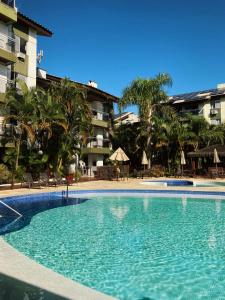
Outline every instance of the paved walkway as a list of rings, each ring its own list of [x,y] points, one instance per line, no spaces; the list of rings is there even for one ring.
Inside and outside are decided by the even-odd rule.
[[[198,187],[190,186],[182,186],[178,187],[172,186],[173,187],[157,186],[153,186],[141,184],[144,180],[161,180],[165,179],[169,180],[173,180],[173,178],[157,178],[141,179],[137,179],[129,178],[131,179],[120,181],[106,181],[102,180],[98,181],[82,182],[83,183],[74,184],[68,188],[71,190],[95,190],[102,189],[100,190],[117,189],[137,189],[144,190],[142,189],[149,190],[181,190],[198,191],[202,191],[225,192],[225,186]],[[61,191],[67,188],[64,186],[59,186],[59,187],[35,188],[23,188],[11,190],[4,190],[0,191],[0,197],[3,197],[15,195],[31,194],[36,193],[44,193],[54,191]],[[195,182],[202,183],[219,181],[225,183],[225,179],[218,179],[214,180],[204,179],[198,179],[182,178],[182,180],[190,180]]]

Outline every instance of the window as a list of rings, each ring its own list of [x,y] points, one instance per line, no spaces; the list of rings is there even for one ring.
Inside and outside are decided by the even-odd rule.
[[[220,100],[214,100],[212,101],[211,102],[211,109],[220,109],[221,107],[221,105]]]
[[[27,41],[25,39],[21,38],[20,39],[20,52],[26,54],[26,47]]]
[[[26,54],[26,49],[27,41],[24,39],[20,37],[16,36],[15,38],[16,42],[16,51],[17,53],[21,53]]]

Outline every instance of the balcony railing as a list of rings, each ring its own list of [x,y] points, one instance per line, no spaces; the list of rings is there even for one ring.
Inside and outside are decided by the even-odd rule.
[[[10,124],[5,124],[4,127],[2,123],[0,123],[0,138],[8,138],[6,139],[12,138],[14,129],[14,125]]]
[[[220,108],[211,108],[210,111],[210,116],[215,116],[220,114],[221,110]]]
[[[14,81],[10,80],[0,76],[0,94],[3,93],[5,93],[7,88],[10,87],[12,87],[14,85]]]
[[[203,110],[201,109],[189,109],[191,110],[186,110],[180,111],[177,113],[181,116],[184,116],[188,114],[195,115],[199,115],[200,117],[203,113]]]
[[[108,148],[110,146],[110,142],[109,139],[103,138],[104,139],[93,137],[89,137],[87,143],[87,148]]]
[[[10,52],[15,52],[15,40],[14,38],[4,34],[0,33],[0,48]]]
[[[9,6],[13,8],[15,8],[15,0],[0,0],[0,2],[4,3],[4,4]]]
[[[105,112],[94,109],[92,109],[93,118],[97,120],[99,120],[108,121],[109,119],[109,114]]]

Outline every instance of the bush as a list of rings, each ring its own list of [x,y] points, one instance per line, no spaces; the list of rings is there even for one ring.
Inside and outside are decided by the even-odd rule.
[[[6,165],[2,164],[0,164],[0,183],[6,183],[7,181],[10,177],[10,173]]]
[[[25,172],[25,167],[21,166],[19,166],[16,172],[16,180],[20,182],[24,181],[23,180],[23,176]]]
[[[80,171],[77,170],[74,175],[74,178],[75,182],[79,182],[80,179],[82,175]]]

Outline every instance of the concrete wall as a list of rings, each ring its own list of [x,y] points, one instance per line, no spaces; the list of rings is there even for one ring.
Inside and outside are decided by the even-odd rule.
[[[94,173],[97,169],[97,167],[103,166],[103,162],[104,156],[100,154],[89,154],[88,157],[88,175],[90,176],[94,176]],[[96,162],[96,166],[93,166],[93,163]]]
[[[6,89],[8,76],[8,72],[10,71],[9,67],[6,66],[2,64],[0,64],[0,93],[5,93]]]
[[[28,72],[26,80],[28,87],[35,87],[36,85],[36,77],[37,59],[37,42],[36,31],[32,30],[34,29],[29,29],[29,39],[27,43],[26,49],[28,58]]]
[[[222,124],[225,123],[225,97],[221,98],[221,122]]]

